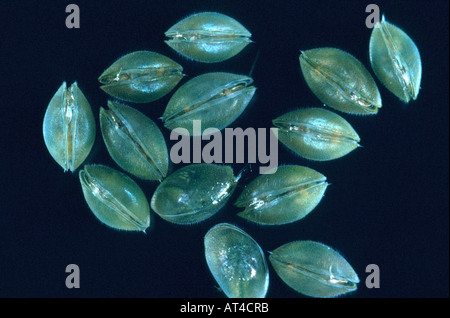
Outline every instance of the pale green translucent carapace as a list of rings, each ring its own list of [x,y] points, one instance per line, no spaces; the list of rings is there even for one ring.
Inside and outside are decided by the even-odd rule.
[[[95,141],[96,129],[94,117],[89,103],[75,81],[68,89],[65,82],[64,82],[52,98],[48,106],[44,117],[43,126],[43,135],[46,146],[51,155],[55,160],[65,171],[69,170],[73,172],[79,167],[89,154]]]
[[[220,210],[229,199],[235,188],[239,177],[234,176],[232,168],[224,165],[208,164],[192,164],[177,170],[162,181],[155,191],[151,200],[151,208],[162,218],[170,222],[180,224],[191,224],[200,222],[212,216]]]
[[[411,100],[416,100],[419,92],[422,73],[422,69],[421,58],[417,47],[410,37],[403,31],[399,28],[385,21],[384,15],[382,21],[376,24],[372,32],[369,46],[370,60],[373,70],[377,77],[386,87],[391,92],[403,101],[407,103]]]
[[[264,254],[257,242],[241,229],[233,225],[226,223],[220,223],[211,228],[204,237],[205,256],[209,269],[222,290],[228,298],[264,298],[267,292],[269,283],[269,273],[267,263],[265,259]]]
[[[349,263],[337,252],[324,244],[312,241],[296,241],[285,244],[271,252],[269,259],[278,276],[290,287],[302,294],[312,297],[319,297],[323,298],[336,297],[356,290],[359,279],[357,275]]]
[[[250,40],[251,34],[247,29],[234,19],[226,15],[214,12],[203,12],[191,15],[172,26],[165,34],[169,39],[165,41],[170,47],[183,56],[200,62],[209,63],[221,62],[234,56],[246,47],[252,41]]]
[[[350,54],[339,49],[333,48],[317,48],[302,52],[299,58],[302,73],[308,86],[321,102],[337,110],[348,113],[355,114],[376,114],[382,105],[381,97],[379,93],[378,88],[374,80],[363,64]]]
[[[188,131],[189,135],[197,136],[202,134],[205,129],[212,127],[220,130],[231,124],[246,108],[253,96],[256,90],[255,86],[250,86],[254,79],[247,76],[221,72],[214,72],[200,75],[183,84],[172,96],[166,108],[162,118],[164,122],[165,127],[172,130],[176,128],[183,128]],[[201,120],[202,130],[197,134],[193,129],[193,120]]]
[[[136,51],[120,58],[101,74],[98,80],[102,85],[100,88],[108,94],[122,100],[137,103],[147,103],[158,99],[169,93],[178,83],[184,77],[182,66],[165,56],[155,52],[147,51]]]
[[[109,101],[108,104],[109,109],[100,108],[100,123],[102,135],[110,155],[119,166],[126,171],[140,178],[148,180],[161,180],[167,175],[169,162],[168,152],[164,137],[156,124],[149,118],[140,112],[133,108],[116,102]]]
[[[237,215],[259,224],[270,225],[279,225],[293,222],[301,219],[310,213],[320,202],[328,185],[325,176],[314,170],[306,167],[294,165],[280,166],[274,174],[264,174],[257,177],[248,185],[244,189],[234,205],[246,209]]]
[[[273,124],[278,130],[278,138],[280,142],[296,153],[307,159],[319,161],[325,161],[339,158],[347,154],[359,146],[360,139],[358,135],[351,125],[342,117],[330,111],[319,108],[303,108],[286,113],[273,120]]]
[[[150,226],[150,209],[148,201],[144,193],[138,185],[128,176],[114,169],[100,165],[86,165],[79,173],[79,178],[85,199],[89,207],[95,216],[103,223],[115,229],[133,231],[144,231]]]

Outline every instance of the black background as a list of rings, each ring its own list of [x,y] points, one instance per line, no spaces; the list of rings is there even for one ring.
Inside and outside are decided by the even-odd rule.
[[[361,279],[359,290],[345,297],[365,298],[380,297],[449,297],[448,143],[449,75],[448,32],[448,1],[375,1],[388,20],[408,33],[420,50],[423,67],[421,90],[417,99],[406,106],[377,81],[383,101],[383,107],[377,116],[365,117],[339,113],[351,123],[360,136],[363,147],[340,159],[326,162],[308,161],[279,146],[279,163],[306,165],[326,175],[331,184],[318,207],[304,219],[288,225],[268,227],[259,226],[238,218],[232,203],[243,188],[238,188],[226,208],[214,217],[198,225],[182,226],[169,223],[152,213],[152,225],[147,234],[116,231],[100,223],[89,210],[82,194],[77,173],[65,173],[46,150],[42,135],[42,121],[48,103],[62,82],[77,82],[91,104],[98,124],[99,106],[105,106],[108,96],[99,89],[98,76],[121,55],[139,50],[156,51],[169,57],[183,65],[186,76],[182,83],[205,72],[220,71],[248,74],[259,50],[260,54],[252,74],[257,92],[247,109],[230,127],[270,127],[272,119],[288,111],[301,107],[322,105],[309,89],[299,71],[298,51],[325,46],[341,48],[355,56],[371,71],[368,56],[368,46],[371,30],[365,27],[367,1],[73,1],[81,10],[81,29],[67,29],[65,7],[72,2],[12,1],[2,4],[0,22],[1,103],[0,284],[0,297],[224,297],[209,271],[204,258],[203,237],[209,228],[220,222],[229,222],[242,228],[258,242],[264,251],[270,251],[287,242],[306,239],[320,241],[338,250],[349,261]],[[254,42],[236,56],[222,63],[205,64],[187,60],[170,49],[164,42],[164,31],[193,12],[217,11],[235,18],[251,31]],[[133,105],[158,123],[167,138],[169,134],[159,120],[171,94],[153,103]],[[267,297],[302,297],[283,283],[270,266],[270,283]],[[108,155],[97,125],[97,140],[86,163],[99,163],[118,168]],[[367,264],[377,264],[381,272],[381,288],[369,289],[364,285]],[[81,272],[81,289],[67,289],[65,267],[72,263],[77,264]],[[157,183],[138,180],[150,200]],[[236,174],[243,165],[233,165]]]

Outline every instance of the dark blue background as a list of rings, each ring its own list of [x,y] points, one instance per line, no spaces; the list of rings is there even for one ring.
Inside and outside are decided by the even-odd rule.
[[[340,114],[349,121],[360,135],[363,147],[340,159],[327,162],[315,162],[302,159],[279,145],[280,164],[304,164],[323,173],[331,184],[318,207],[303,220],[284,226],[262,227],[236,217],[237,210],[231,205],[242,188],[237,189],[227,207],[217,215],[201,224],[185,226],[171,224],[152,214],[152,225],[147,234],[116,231],[101,224],[90,211],[82,195],[77,173],[64,173],[47,152],[42,137],[42,123],[45,110],[51,98],[63,81],[76,81],[90,102],[98,121],[99,106],[105,106],[108,96],[99,89],[98,76],[121,55],[139,50],[152,50],[168,56],[183,65],[187,80],[204,72],[223,71],[247,74],[259,50],[260,54],[252,75],[258,89],[253,101],[242,115],[231,127],[270,127],[272,118],[299,107],[320,106],[319,100],[311,93],[299,71],[298,51],[326,46],[341,48],[352,54],[370,69],[368,47],[371,30],[365,27],[367,1],[74,1],[81,9],[81,29],[67,29],[65,8],[69,1],[25,1],[4,3],[0,9],[1,116],[0,269],[0,297],[223,297],[209,271],[204,258],[203,237],[208,229],[219,222],[230,222],[244,229],[267,251],[294,240],[306,239],[320,241],[340,251],[352,265],[362,281],[357,292],[348,297],[449,297],[448,143],[449,75],[448,26],[448,1],[375,1],[388,20],[405,30],[417,44],[422,57],[423,77],[418,100],[405,105],[377,81],[383,100],[383,107],[378,115],[369,117]],[[176,22],[194,12],[217,11],[235,18],[252,32],[254,43],[232,59],[218,64],[204,64],[186,60],[164,44],[164,32]],[[303,297],[283,284],[270,266],[270,284],[267,297]],[[171,94],[153,103],[134,106],[159,123],[167,139],[168,133],[159,120]],[[87,162],[105,164],[118,168],[108,155],[99,131],[95,145]],[[65,287],[65,266],[76,263],[81,270],[81,289],[70,290]],[[364,284],[366,265],[376,263],[381,271],[381,289],[367,289]],[[157,183],[138,180],[150,199]],[[235,165],[236,174],[243,165]]]

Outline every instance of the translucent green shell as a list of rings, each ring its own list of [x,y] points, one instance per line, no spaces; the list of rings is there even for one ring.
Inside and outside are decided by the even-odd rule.
[[[73,172],[79,167],[89,154],[95,141],[96,129],[94,117],[89,103],[75,81],[68,89],[65,81],[63,83],[50,101],[45,114],[43,124],[43,135],[46,146],[51,155],[55,160],[65,171],[69,170]]]

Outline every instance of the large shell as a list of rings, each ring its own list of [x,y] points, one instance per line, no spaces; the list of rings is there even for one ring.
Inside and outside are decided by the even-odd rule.
[[[205,255],[208,266],[215,279],[225,294],[230,298],[261,298],[265,297],[268,287],[269,281],[269,273],[267,263],[265,259],[264,254],[257,242],[242,230],[230,224],[224,223],[216,225],[207,232],[204,239]]]
[[[85,199],[94,215],[103,223],[113,228],[123,230],[144,231],[149,227],[150,221],[150,210],[148,202],[145,195],[139,186],[130,178],[124,174],[109,167],[98,165],[87,165],[79,173],[79,177]]]
[[[189,134],[195,136],[199,134],[193,131],[193,120],[200,120],[202,128],[201,133],[207,128],[213,127],[221,130],[233,122],[244,110],[252,98],[256,90],[255,86],[248,86],[253,82],[252,78],[246,76],[229,73],[218,72],[216,73],[207,73],[196,77],[183,84],[172,96],[167,106],[162,118],[164,124],[168,129],[183,128],[187,130]]]
[[[162,218],[170,222],[180,224],[191,224],[200,222],[210,217],[220,210],[225,204],[233,192],[237,183],[237,179],[233,174],[232,167],[212,164],[193,164],[184,167],[176,171],[163,180],[161,184],[156,189],[151,200],[151,208]]]
[[[149,118],[135,109],[119,103],[108,101],[108,111],[100,107],[100,125],[104,141],[111,156],[120,167],[138,177],[148,180],[161,180],[167,175],[169,161],[168,157],[168,153],[164,137],[155,123]]]
[[[314,94],[324,103],[331,107],[343,112],[354,114],[376,114],[382,105],[381,98],[376,84],[372,77],[361,62],[347,52],[334,48],[318,48],[301,52],[300,59],[300,64],[303,75],[308,85]]]
[[[125,101],[137,103],[147,103],[158,99],[169,93],[178,83],[183,77],[182,70],[182,66],[165,56],[154,52],[146,51],[136,51],[120,58],[101,74],[98,80],[102,85],[100,88],[110,95]]]
[[[335,297],[350,292],[355,291],[359,282],[359,278],[349,263],[337,252],[324,244],[312,241],[295,241],[286,244],[274,250],[269,257],[270,262],[278,275],[287,285],[298,292],[311,297]]]
[[[372,32],[369,45],[370,61],[374,72],[378,78],[392,93],[405,102],[412,100],[416,100],[419,92],[422,73],[422,67],[420,55],[417,47],[410,37],[403,31],[399,28],[385,21],[383,15],[382,21],[376,24]]]
[[[43,126],[43,135],[46,146],[51,155],[55,160],[65,171],[69,170],[74,171],[79,167],[89,154],[95,140],[96,130],[94,117],[89,103],[75,81],[68,89],[64,81],[59,89],[52,98],[48,106],[44,117]]]
[[[223,14],[212,12],[201,12],[203,13],[194,14],[180,21],[171,27],[165,34],[170,40],[165,41],[170,47],[185,57],[201,62],[209,63],[220,62],[230,58],[237,54],[252,41],[250,40],[251,34],[247,29],[234,19]]]
[[[339,158],[347,154],[359,146],[360,139],[358,135],[351,125],[342,117],[330,111],[319,108],[306,108],[289,112],[273,120],[273,124],[278,130],[278,139],[287,147],[303,157],[311,160],[324,161]]]
[[[245,210],[237,215],[249,220],[260,224],[271,225],[276,225],[290,223],[301,219],[311,212],[321,200],[328,185],[325,176],[315,170],[302,166],[291,165],[278,167],[277,171],[273,174],[268,174],[260,175],[247,186],[245,188],[235,203],[236,206],[245,208]]]

